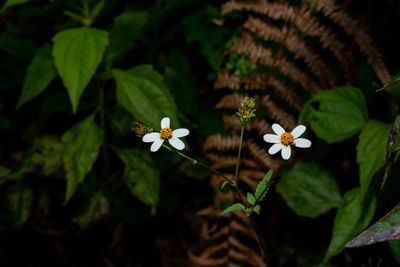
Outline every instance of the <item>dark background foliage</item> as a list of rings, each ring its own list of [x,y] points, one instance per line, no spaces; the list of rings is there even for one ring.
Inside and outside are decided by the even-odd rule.
[[[43,72],[48,75],[52,69],[55,75],[39,95],[23,103],[18,104],[27,79],[28,69],[38,50],[48,44],[49,50],[55,46],[54,36],[67,29],[81,27],[83,22],[66,11],[80,14],[84,2],[76,0],[54,0],[50,1],[35,1],[8,7],[0,16],[0,186],[0,265],[5,266],[184,266],[196,266],[187,258],[187,249],[207,247],[201,241],[199,229],[204,220],[196,215],[196,211],[212,202],[212,189],[208,186],[209,173],[193,166],[165,149],[150,154],[148,144],[144,144],[131,131],[131,121],[147,118],[129,108],[137,104],[115,94],[120,89],[116,68],[123,71],[145,65],[146,81],[157,81],[154,90],[162,95],[161,109],[155,99],[155,107],[164,115],[176,116],[175,124],[190,129],[191,133],[186,139],[189,155],[209,163],[202,153],[202,146],[208,136],[224,132],[221,116],[215,105],[221,97],[221,93],[212,89],[222,63],[223,54],[240,34],[240,26],[244,19],[241,14],[233,14],[228,22],[221,26],[216,25],[221,17],[219,9],[223,1],[162,0],[158,1],[106,1],[89,26],[109,32],[109,44],[100,56],[101,62],[85,88],[75,112],[72,107],[64,77],[51,66]],[[323,257],[331,239],[335,213],[331,211],[315,219],[301,217],[288,208],[280,194],[272,190],[264,204],[262,216],[256,219],[266,242],[272,266],[309,266],[316,263],[315,256]],[[400,42],[398,0],[382,1],[339,1],[351,15],[368,28],[383,53],[384,60],[392,74],[399,72],[398,49]],[[331,169],[338,182],[341,193],[358,186],[358,167],[355,161],[357,140],[350,139],[329,148],[329,155],[324,150],[327,146],[325,142],[315,138],[317,146],[323,149],[310,157],[311,161],[320,157],[324,166]],[[347,250],[330,262],[335,266],[396,266],[399,253],[391,253],[386,242],[369,247]],[[361,89],[367,101],[368,111],[378,119],[389,123],[393,121],[393,112],[397,107],[386,108],[388,95],[373,92],[381,86],[373,85],[374,73],[361,58],[357,68],[357,86]],[[373,220],[378,220],[398,202],[398,182],[395,177],[399,167],[395,162]],[[79,148],[93,146],[87,157],[84,150],[77,154]],[[74,130],[70,129],[88,118],[89,122]],[[73,189],[66,199],[67,180]],[[87,1],[91,9],[101,1]],[[143,113],[150,113],[153,106],[147,106]],[[82,135],[88,136],[88,140],[81,140]],[[78,170],[85,165],[88,171]]]

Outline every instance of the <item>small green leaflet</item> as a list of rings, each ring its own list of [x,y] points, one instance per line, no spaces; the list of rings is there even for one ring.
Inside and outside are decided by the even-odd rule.
[[[346,244],[347,248],[353,247],[357,247],[374,244],[375,243],[391,240],[400,240],[400,204],[399,204],[394,208],[387,214],[381,219],[362,233],[356,237]]]
[[[260,212],[260,209],[261,211],[260,205],[256,205],[253,209],[255,213],[256,212],[259,216]]]
[[[360,176],[361,194],[365,194],[367,191],[374,175],[378,171],[385,165],[386,147],[391,125],[379,121],[371,120],[366,123],[361,132],[359,136],[359,142],[357,146],[357,162],[359,165],[360,172]]]
[[[245,212],[246,210],[245,206],[244,205],[240,203],[235,203],[237,204],[234,204],[230,206],[220,213],[220,215],[222,215],[232,212],[237,211],[241,211]]]
[[[79,183],[83,182],[86,175],[92,168],[93,163],[96,161],[99,151],[101,143],[101,133],[99,128],[94,121],[93,116],[89,116],[65,132],[62,137],[62,142],[65,148],[65,152],[63,158],[65,171],[66,171],[67,186],[65,202],[63,203],[67,203],[74,193]]]
[[[268,183],[270,180],[272,176],[273,170],[271,170],[273,169],[269,170],[265,176],[259,183],[257,186],[255,193],[255,198],[257,201],[258,202],[262,201],[265,197],[268,191],[267,185],[269,187]]]
[[[74,113],[76,113],[80,99],[86,87],[90,81],[101,61],[106,47],[108,44],[108,32],[103,30],[87,27],[83,27],[79,28],[75,28],[62,31],[56,34],[53,39],[54,44],[53,53],[56,68],[63,81],[64,85],[67,89],[70,99],[72,107]]]
[[[252,205],[254,205],[256,201],[255,197],[254,196],[252,193],[247,193],[247,201]]]
[[[44,46],[38,49],[34,58],[31,62],[28,68],[24,83],[22,92],[17,105],[17,109],[22,105],[35,97],[45,90],[47,87],[57,75],[52,55],[52,48],[47,42]]]

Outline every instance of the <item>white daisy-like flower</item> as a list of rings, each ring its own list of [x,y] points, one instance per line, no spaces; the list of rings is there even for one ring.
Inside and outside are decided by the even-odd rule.
[[[160,132],[149,133],[143,136],[142,141],[148,143],[153,142],[150,149],[151,152],[156,152],[162,145],[165,140],[168,140],[169,144],[178,150],[184,149],[185,145],[182,141],[178,138],[187,136],[189,134],[189,130],[184,128],[180,128],[173,131],[169,128],[170,126],[170,120],[167,116],[161,120],[161,128]]]
[[[269,143],[274,143],[267,152],[272,155],[282,150],[281,151],[282,158],[286,160],[290,158],[291,154],[291,150],[290,146],[294,145],[294,146],[302,148],[309,148],[311,145],[311,141],[307,139],[303,138],[298,138],[306,131],[306,127],[302,125],[299,125],[290,132],[286,132],[283,127],[276,123],[271,126],[275,134],[266,134],[263,136],[263,140]]]

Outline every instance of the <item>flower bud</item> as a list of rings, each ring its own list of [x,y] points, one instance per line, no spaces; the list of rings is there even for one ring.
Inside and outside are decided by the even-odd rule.
[[[244,125],[254,117],[256,116],[255,113],[256,109],[254,108],[255,106],[255,99],[253,98],[245,97],[241,103],[239,109],[240,110],[236,113],[239,118],[241,123]]]
[[[145,125],[138,122],[134,122],[132,123],[133,127],[132,130],[138,137],[142,137],[147,134],[153,132],[153,129]]]

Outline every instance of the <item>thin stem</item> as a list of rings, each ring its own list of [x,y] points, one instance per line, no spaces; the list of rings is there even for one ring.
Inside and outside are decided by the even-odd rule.
[[[237,159],[235,174],[234,179],[235,185],[237,185],[238,179],[238,173],[240,160],[242,144],[243,142],[244,126],[242,123],[241,131],[239,147]]]
[[[198,165],[202,167],[207,169],[212,172],[218,176],[219,176],[231,184],[233,184],[233,181],[216,170],[186,155],[176,150],[175,150],[164,144],[162,146],[169,150],[176,153],[180,156],[190,161],[195,165]]]

